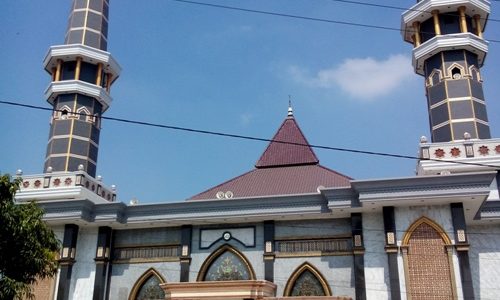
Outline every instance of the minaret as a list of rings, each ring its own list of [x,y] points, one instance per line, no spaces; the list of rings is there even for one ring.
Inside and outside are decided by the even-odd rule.
[[[109,0],[74,0],[71,9],[64,45],[51,46],[44,60],[45,70],[52,76],[52,80],[45,92],[46,99],[52,105],[54,110],[52,116],[44,170],[72,172],[82,169],[95,178],[101,123],[101,116],[109,107],[112,100],[109,94],[111,85],[120,74],[120,67],[107,50],[107,41]]]
[[[464,140],[464,136],[473,139],[490,139],[490,133],[482,84],[480,69],[483,65],[488,49],[488,42],[483,39],[483,32],[490,10],[490,2],[483,0],[463,0],[449,1],[421,0],[402,15],[402,32],[404,40],[413,44],[413,65],[416,73],[424,76],[427,98],[431,136],[432,142],[446,142]]]

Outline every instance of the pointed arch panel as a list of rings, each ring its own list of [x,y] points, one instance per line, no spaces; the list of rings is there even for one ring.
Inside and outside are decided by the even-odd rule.
[[[217,281],[240,280],[255,280],[255,273],[248,259],[240,252],[236,249],[228,245],[224,245],[212,253],[205,261],[202,266],[198,275],[197,281]]]
[[[163,290],[159,285],[166,282],[162,276],[154,268],[150,268],[145,272],[141,275],[134,285],[129,296],[129,300],[161,300],[165,299],[165,294]]]
[[[305,296],[331,296],[331,291],[329,286],[327,282],[321,273],[313,266],[307,262],[306,262],[301,265],[293,272],[286,285],[284,293],[284,297]]]
[[[422,217],[413,223],[403,237],[402,246],[408,299],[454,299],[456,288],[454,282],[454,274],[452,264],[452,255],[451,240],[440,225],[426,217]]]

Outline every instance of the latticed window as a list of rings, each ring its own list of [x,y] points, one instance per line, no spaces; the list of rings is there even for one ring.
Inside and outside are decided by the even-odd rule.
[[[159,285],[161,283],[157,276],[151,275],[142,285],[139,289],[137,294],[135,298],[137,300],[161,300],[165,299],[165,294],[163,290]]]
[[[240,280],[251,280],[251,273],[247,265],[244,260],[235,253],[231,251],[227,250],[214,259],[210,265],[205,275],[204,281],[217,281]]]
[[[452,275],[445,241],[443,238],[444,233],[438,231],[435,227],[425,221],[420,223],[409,232],[410,236],[407,242],[407,258],[408,268],[407,273],[409,278],[407,284],[412,300],[425,299],[432,299],[436,300],[453,299]]]
[[[326,294],[321,283],[317,277],[313,273],[308,270],[303,271],[296,280],[291,292],[290,296],[326,296]]]

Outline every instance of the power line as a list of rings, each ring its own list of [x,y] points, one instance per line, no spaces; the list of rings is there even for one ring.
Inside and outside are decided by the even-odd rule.
[[[391,9],[405,11],[412,11],[421,12],[425,13],[432,14],[432,12],[424,10],[409,8],[402,7],[398,6],[386,5],[359,1],[345,0],[329,0],[331,1],[344,3],[353,4],[357,5],[374,7]],[[500,22],[500,21],[499,19],[485,18],[479,18],[482,19],[495,22]],[[447,13],[441,13],[441,15],[453,16],[457,16],[458,15]]]
[[[319,149],[343,152],[378,156],[396,158],[415,160],[421,160],[441,162],[464,165],[478,166],[491,168],[495,170],[500,169],[498,166],[480,163],[455,161],[451,160],[435,159],[430,158],[426,159],[414,156],[380,152],[354,149],[319,145],[307,144],[283,141],[243,135],[199,129],[154,123],[129,119],[105,116],[100,116],[99,118],[118,122],[167,129],[195,133],[233,138],[248,140],[267,142],[271,142],[308,147]],[[55,111],[62,112],[62,110],[57,110],[50,108],[39,106],[20,103],[19,102],[5,101],[0,100],[0,104],[8,105],[26,108],[49,111]],[[70,114],[88,116],[85,113],[71,112]]]
[[[321,22],[329,23],[333,24],[367,28],[385,30],[391,31],[404,32],[403,29],[385,26],[375,25],[344,21],[312,17],[275,12],[259,10],[216,4],[208,3],[186,0],[170,0],[172,1],[189,4],[212,7],[213,8],[217,8],[254,13],[275,16],[298,19]],[[485,40],[494,43],[500,43],[500,40],[489,39]],[[435,33],[429,32],[420,32],[426,34],[433,34]]]

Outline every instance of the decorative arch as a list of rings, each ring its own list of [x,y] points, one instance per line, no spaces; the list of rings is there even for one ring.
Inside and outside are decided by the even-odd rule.
[[[433,69],[433,70],[429,76],[428,79],[428,84],[429,86],[433,86],[439,83],[442,79],[443,75],[442,76],[442,71],[439,69]]]
[[[255,273],[248,259],[243,254],[233,247],[229,245],[223,245],[213,252],[204,262],[198,274],[197,281],[216,281],[239,280],[255,280],[256,278]]]
[[[70,118],[72,114],[71,112],[72,112],[71,108],[67,105],[63,105],[57,112],[57,118],[62,119],[66,119]]]
[[[465,68],[461,65],[457,63],[453,63],[452,65],[447,68],[448,77],[452,78],[453,79],[461,79],[464,77],[465,73]],[[459,75],[459,77],[456,76]]]
[[[446,245],[452,245],[451,240],[448,236],[443,228],[438,224],[429,218],[424,216],[423,216],[418,219],[409,227],[404,236],[402,240],[402,245],[407,246],[412,235],[419,226],[425,223],[426,224],[432,227],[440,236],[443,240]]]
[[[141,275],[134,285],[129,296],[128,300],[161,300],[165,299],[165,295],[163,289],[159,287],[159,284],[162,284],[166,282],[162,275],[153,268],[150,268],[145,272]]]
[[[403,255],[406,282],[407,298],[412,300],[419,299],[428,299],[438,295],[440,299],[455,299],[456,295],[456,287],[453,267],[452,256],[453,251],[451,241],[447,234],[441,226],[432,220],[426,217],[422,217],[417,220],[409,227],[402,240],[402,244],[401,248]]]
[[[482,81],[479,69],[474,65],[473,65],[469,67],[469,73],[473,80],[480,82]]]
[[[81,120],[85,120],[87,122],[91,122],[93,121],[93,117],[90,112],[87,108],[83,106],[78,109],[77,108],[76,114],[77,112],[76,117]]]
[[[302,296],[332,296],[331,290],[327,282],[324,277],[314,266],[307,262],[305,262],[296,269],[289,278],[285,287],[284,294],[285,297]]]

